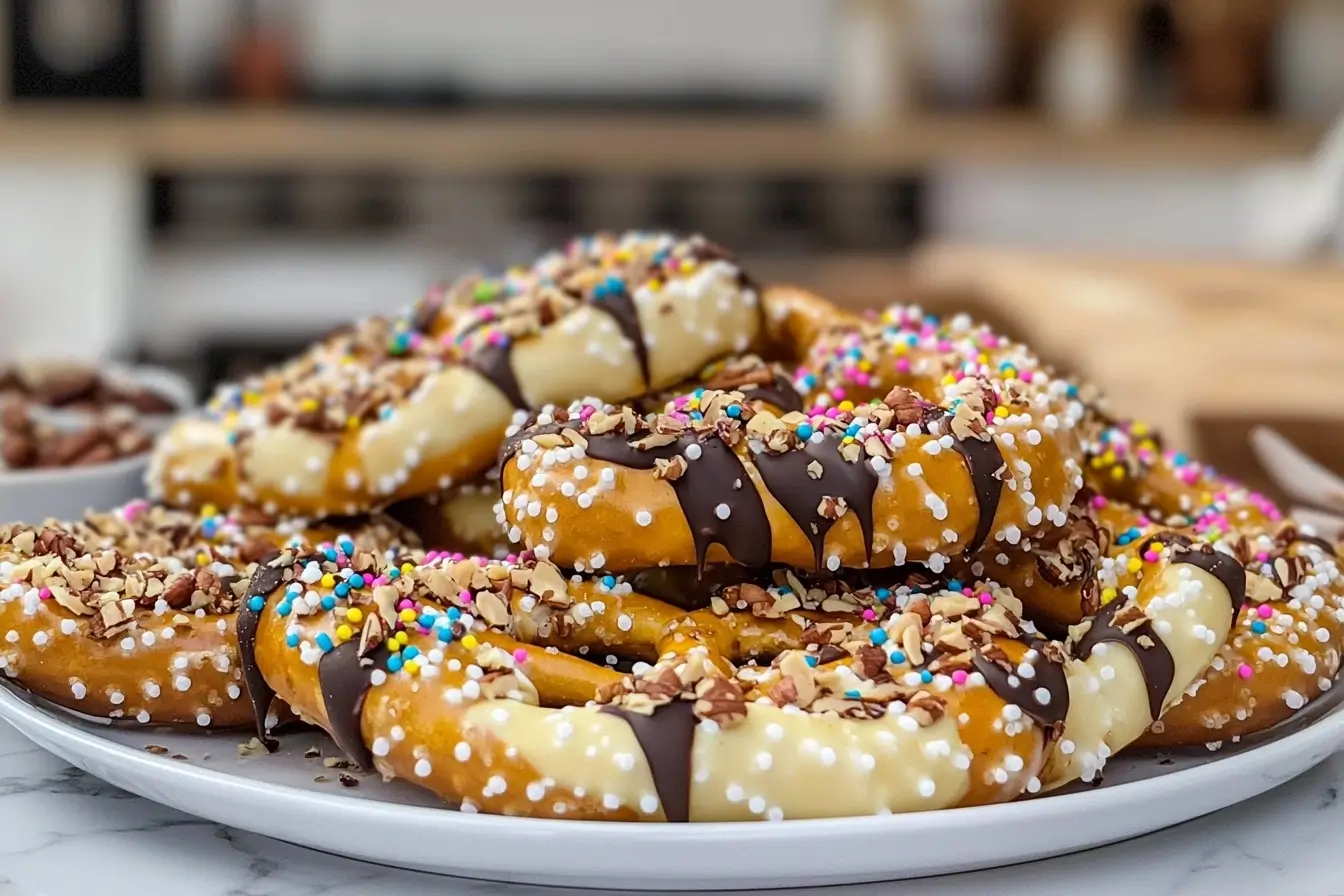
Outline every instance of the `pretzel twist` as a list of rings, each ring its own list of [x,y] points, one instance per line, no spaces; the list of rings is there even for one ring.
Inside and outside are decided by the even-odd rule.
[[[564,251],[545,256],[532,267],[496,279],[467,278],[446,292],[434,292],[402,319],[372,319],[316,345],[302,357],[270,373],[218,392],[206,417],[183,422],[162,438],[152,461],[150,483],[153,496],[180,505],[260,506],[272,512],[321,516],[332,512],[353,514],[470,479],[488,468],[515,410],[592,394],[618,401],[673,385],[715,358],[746,350],[760,333],[758,292],[724,250],[698,237],[687,240],[635,233],[619,238],[604,235],[576,240]]]
[[[217,514],[198,516],[135,503],[108,513],[90,515],[73,525],[50,521],[41,526],[0,525],[0,671],[23,688],[54,703],[86,715],[166,726],[237,727],[253,721],[237,660],[234,610],[257,562],[284,544],[332,540],[355,550],[386,549],[409,535],[384,521],[372,521],[342,536],[332,527],[289,522],[275,526]]]
[[[509,435],[503,454],[500,520],[513,540],[542,557],[576,569],[631,571],[659,566],[735,562],[752,568],[774,563],[831,570],[921,562],[940,572],[951,559],[991,541],[1011,544],[1066,521],[1066,510],[1082,482],[1069,407],[1052,410],[1052,386],[1027,393],[1014,380],[1001,391],[990,381],[966,379],[945,409],[898,387],[881,402],[809,416],[794,412],[781,417],[745,401],[742,393],[705,391],[691,396],[679,410],[644,420],[629,410],[587,403],[549,409]]]

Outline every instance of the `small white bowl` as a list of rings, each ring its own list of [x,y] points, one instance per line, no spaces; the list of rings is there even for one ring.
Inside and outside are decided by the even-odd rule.
[[[150,435],[156,435],[164,431],[183,413],[195,405],[195,393],[186,379],[164,367],[148,366],[107,365],[98,368],[98,373],[110,382],[136,388],[147,389],[163,397],[175,407],[176,411],[163,414],[137,414],[140,427]],[[28,406],[33,420],[66,431],[85,428],[96,419],[90,412],[47,407],[34,403]]]
[[[105,510],[116,507],[145,494],[144,480],[149,460],[149,453],[145,453],[95,466],[28,470],[0,470],[0,522],[18,522],[37,524],[51,518],[68,521],[81,518],[88,509]]]

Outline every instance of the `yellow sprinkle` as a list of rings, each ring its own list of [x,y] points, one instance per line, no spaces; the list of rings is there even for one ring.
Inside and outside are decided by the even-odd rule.
[[[844,400],[839,403],[838,410],[844,412],[852,411],[854,408],[853,402],[849,400]]]
[[[1103,462],[1108,465],[1116,463],[1116,456],[1113,450],[1108,450],[1103,456]]]
[[[700,403],[698,398],[692,397],[688,402],[688,408],[692,410],[698,409]]]
[[[1142,567],[1142,561],[1138,558],[1132,558],[1127,563],[1126,567],[1129,572],[1138,572]]]
[[[655,293],[661,290],[663,284],[661,280],[655,279],[651,279],[647,284],[648,290]]]
[[[243,397],[243,403],[250,406],[259,403],[260,399],[260,394],[253,392],[246,392]]]
[[[418,673],[420,666],[417,660],[406,660],[403,666],[403,670],[409,674],[414,675]]]
[[[350,640],[353,636],[353,631],[350,625],[343,624],[337,627],[336,632],[337,637],[342,641]]]
[[[892,346],[892,350],[897,356],[907,354],[909,348],[907,344],[902,342]]]
[[[680,270],[684,273],[688,273],[694,270],[695,266],[694,260],[688,258],[686,259],[682,259],[680,265]]]
[[[320,581],[321,586],[325,588],[333,588],[335,585],[335,579],[333,575],[329,573],[323,575]]]
[[[394,637],[394,638],[388,640],[387,644],[388,648],[391,652],[399,652],[402,647],[402,642],[398,639]]]
[[[994,414],[998,417],[1003,417],[1005,418],[1010,415],[1008,409],[1004,406],[1000,405],[995,408]]]
[[[218,515],[218,510],[214,504],[205,504],[201,510],[201,515],[204,517],[212,517]]]
[[[300,403],[301,410],[310,411],[318,409],[318,403],[316,399],[309,398],[307,399],[303,399]]]
[[[360,609],[351,607],[345,615],[349,622],[356,624],[360,623],[363,618],[363,614]]]
[[[1113,601],[1117,596],[1117,590],[1112,587],[1107,587],[1102,590],[1101,595],[1101,599],[1103,604]]]
[[[411,562],[407,562],[402,564],[401,569],[402,574],[405,575],[410,573],[414,571],[414,566]]]
[[[359,418],[352,416],[346,420],[346,427],[353,430],[358,428],[360,424]]]
[[[956,376],[949,374],[943,378],[942,383],[945,385],[955,385],[957,382]]]
[[[977,359],[978,363],[982,364],[986,364],[988,361],[988,357],[986,353],[981,352],[977,355]]]
[[[856,366],[859,370],[867,372],[872,370],[872,363],[866,359],[861,359]]]
[[[1138,422],[1134,422],[1131,427],[1131,432],[1133,435],[1140,436],[1147,434],[1148,428],[1146,424]]]
[[[1098,456],[1093,456],[1088,463],[1095,469],[1101,469],[1104,465],[1104,460]]]
[[[617,262],[626,262],[630,261],[632,256],[629,249],[621,248],[614,253],[614,257]]]
[[[469,634],[461,639],[461,644],[468,650],[474,649],[478,646],[478,642],[474,635]]]
[[[404,645],[408,643],[409,637],[405,631],[400,631],[395,633],[393,640],[400,645]]]
[[[851,436],[845,436],[842,440],[842,444],[847,444],[852,443],[856,440]]]
[[[1118,482],[1124,479],[1126,475],[1125,468],[1117,466],[1111,469],[1111,477]]]
[[[201,552],[196,555],[196,559],[197,565],[207,565],[210,561],[210,557],[208,554]]]
[[[399,616],[400,620],[407,623],[413,622],[417,619],[417,615],[414,610],[408,608],[400,611]]]

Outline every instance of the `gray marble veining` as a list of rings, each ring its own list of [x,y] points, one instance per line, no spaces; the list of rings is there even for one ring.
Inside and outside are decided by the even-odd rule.
[[[570,894],[579,891],[509,886],[428,876],[373,866],[297,847],[196,819],[122,792],[72,768],[0,723],[0,896],[58,896],[62,895],[143,896],[172,892],[206,896],[362,896],[373,892],[410,896],[534,896]],[[1071,856],[992,871],[902,883],[832,888],[826,896],[998,894],[1005,896],[1065,896],[1142,893],[1146,896],[1292,893],[1296,896],[1344,896],[1344,753],[1298,779],[1255,800],[1190,823],[1132,841]]]

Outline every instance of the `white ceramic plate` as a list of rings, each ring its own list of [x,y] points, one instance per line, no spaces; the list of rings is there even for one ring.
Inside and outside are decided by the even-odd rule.
[[[663,825],[521,819],[464,814],[434,806],[433,798],[409,785],[361,775],[356,788],[338,784],[339,771],[303,754],[312,746],[334,755],[331,743],[315,731],[288,735],[279,754],[239,757],[240,735],[178,734],[96,725],[38,705],[6,687],[0,687],[0,715],[32,740],[79,767],[115,785],[190,814],[312,848],[410,869],[484,879],[581,887],[635,889],[765,889],[888,880],[972,870],[1059,855],[1140,835],[1232,805],[1294,778],[1344,746],[1344,711],[1332,710],[1315,723],[1256,746],[1215,755],[1201,749],[1182,756],[1149,756],[1112,761],[1103,786],[1006,805],[882,817],[770,823]],[[166,754],[146,752],[149,745],[165,748]]]

